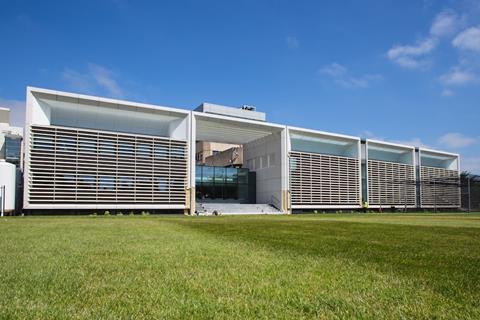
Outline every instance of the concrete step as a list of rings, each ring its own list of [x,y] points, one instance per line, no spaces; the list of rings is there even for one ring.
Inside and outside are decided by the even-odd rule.
[[[269,204],[249,204],[227,203],[206,203],[196,202],[197,213],[201,215],[215,215],[215,213],[219,215],[249,214],[277,214],[282,213],[277,209]]]

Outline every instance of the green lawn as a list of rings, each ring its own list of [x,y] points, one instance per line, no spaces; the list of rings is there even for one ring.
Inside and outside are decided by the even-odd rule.
[[[480,319],[480,214],[390,215],[369,214],[365,215],[319,215],[200,217],[166,216],[54,217],[21,217],[0,219],[0,319],[19,318],[89,318],[216,318],[220,319],[269,318],[338,318]]]

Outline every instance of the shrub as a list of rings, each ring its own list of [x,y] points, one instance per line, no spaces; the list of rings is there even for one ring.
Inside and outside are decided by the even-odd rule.
[[[116,214],[118,216],[123,216],[123,213],[121,211]]]
[[[110,214],[110,213],[107,209],[104,213],[105,216],[109,216]]]

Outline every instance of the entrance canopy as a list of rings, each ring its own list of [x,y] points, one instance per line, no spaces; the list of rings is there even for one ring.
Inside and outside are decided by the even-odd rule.
[[[204,141],[237,144],[244,144],[267,136],[282,131],[286,126],[252,120],[229,117],[225,116],[201,113],[202,112],[193,112],[196,124],[196,141]]]

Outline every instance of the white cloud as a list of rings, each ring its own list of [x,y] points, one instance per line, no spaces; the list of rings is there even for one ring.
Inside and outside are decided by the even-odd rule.
[[[337,63],[333,63],[320,69],[320,72],[331,76],[334,77],[340,77],[346,74],[347,72],[347,68]]]
[[[464,157],[466,158],[461,158],[460,161],[461,170],[476,174],[480,174],[480,157]]]
[[[476,74],[471,71],[462,68],[457,66],[458,67],[453,67],[449,72],[441,76],[439,79],[444,85],[464,85],[476,82],[478,81]]]
[[[437,44],[436,39],[428,38],[424,40],[419,42],[415,45],[397,45],[391,48],[387,53],[387,57],[393,62],[403,67],[413,69],[423,67],[427,65],[429,61],[423,57],[428,54],[435,48]]]
[[[104,67],[97,65],[93,64],[89,64],[89,70],[92,76],[98,84],[98,85],[102,87],[111,95],[115,97],[124,97],[124,92],[119,86],[117,82],[114,78],[113,73]]]
[[[0,98],[0,107],[5,107],[10,109],[10,122],[12,126],[18,126],[23,127],[25,122],[25,101],[12,99],[6,99]]]
[[[123,98],[125,94],[124,90],[119,85],[113,72],[102,66],[90,63],[85,73],[80,72],[66,67],[62,73],[62,77],[72,89],[77,90],[82,92],[93,93],[100,91],[105,94],[115,98]]]
[[[431,147],[422,142],[420,138],[415,137],[415,138],[404,140],[393,140],[394,143],[396,143],[411,146],[428,148]]]
[[[288,47],[288,48],[293,49],[297,49],[299,46],[299,42],[297,38],[293,36],[287,36],[285,40]]]
[[[445,97],[449,97],[454,95],[454,92],[452,90],[448,89],[447,90],[446,88],[442,90],[441,95]]]
[[[62,77],[67,83],[70,87],[76,90],[84,92],[89,92],[93,90],[93,83],[91,78],[89,74],[83,74],[71,69],[67,68],[65,68],[62,73]]]
[[[360,137],[368,139],[383,141],[386,140],[382,137],[380,137],[376,135],[371,131],[367,130],[363,130],[359,135]]]
[[[437,15],[434,19],[430,28],[429,36],[413,45],[396,45],[387,51],[387,57],[394,63],[404,68],[413,69],[423,68],[429,65],[430,61],[427,57],[438,45],[442,37],[452,35],[458,28],[460,24],[460,20],[457,15],[457,14],[450,10],[445,10]]]
[[[456,36],[452,42],[452,46],[465,50],[471,50],[476,52],[480,52],[480,26],[476,27],[471,27],[463,31]]]
[[[435,17],[430,29],[430,34],[435,37],[441,37],[451,35],[458,29],[459,24],[459,20],[457,16],[454,12],[450,11],[443,11]]]
[[[350,73],[346,67],[337,63],[332,63],[332,64],[325,66],[319,70],[320,74],[326,75],[333,79],[335,83],[342,86],[346,88],[368,88],[372,82],[377,81],[382,79],[382,76],[378,74],[366,74],[359,76],[351,76]]]
[[[469,146],[474,144],[478,142],[476,138],[468,137],[460,133],[452,132],[453,133],[448,133],[440,137],[438,141],[441,144],[451,148],[461,148]]]

